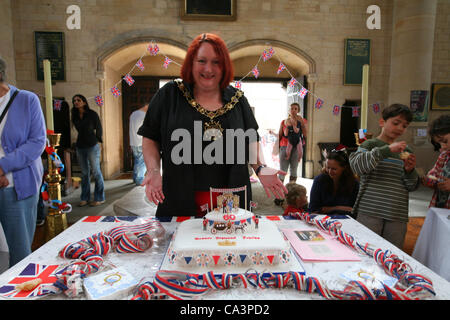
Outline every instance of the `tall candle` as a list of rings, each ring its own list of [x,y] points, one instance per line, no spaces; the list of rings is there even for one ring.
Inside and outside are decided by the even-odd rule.
[[[46,107],[45,110],[47,129],[52,131],[54,130],[53,119],[53,105],[51,75],[51,68],[50,61],[47,59],[43,61],[44,71],[45,94]]]
[[[368,93],[369,71],[369,66],[370,65],[367,64],[363,65],[362,84],[361,106],[361,124],[360,128],[363,129],[367,129],[367,125],[368,103]]]

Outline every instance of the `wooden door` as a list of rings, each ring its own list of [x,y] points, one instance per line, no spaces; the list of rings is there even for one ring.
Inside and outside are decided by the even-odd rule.
[[[128,172],[133,170],[133,160],[129,140],[129,120],[131,113],[148,103],[159,88],[159,78],[144,76],[141,77],[138,76],[134,77],[135,83],[130,87],[124,80],[122,84],[123,98],[123,111],[122,115],[123,119],[123,147],[124,172]]]

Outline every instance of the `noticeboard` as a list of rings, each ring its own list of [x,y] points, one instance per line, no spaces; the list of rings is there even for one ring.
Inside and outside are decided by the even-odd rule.
[[[366,64],[370,65],[370,58],[371,46],[370,39],[345,39],[345,51],[344,74],[344,85],[362,85],[362,73],[363,65]]]
[[[48,59],[51,65],[51,71],[52,81],[65,81],[65,67],[64,32],[45,32],[35,31],[36,66],[37,68],[37,80],[44,80],[43,60]]]

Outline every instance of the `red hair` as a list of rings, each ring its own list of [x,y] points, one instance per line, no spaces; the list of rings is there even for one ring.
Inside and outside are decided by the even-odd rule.
[[[192,73],[193,63],[201,44],[204,42],[210,43],[213,47],[215,51],[218,56],[219,62],[220,67],[222,71],[222,78],[220,82],[220,90],[226,88],[234,78],[234,70],[228,50],[224,41],[218,36],[214,34],[209,33],[205,33],[196,37],[192,42],[189,47],[181,69],[181,77],[185,82],[193,84],[194,82]]]

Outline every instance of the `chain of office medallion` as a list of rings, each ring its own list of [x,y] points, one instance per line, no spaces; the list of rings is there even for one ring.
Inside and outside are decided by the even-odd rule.
[[[237,90],[235,94],[228,103],[227,103],[222,107],[217,110],[213,111],[206,110],[191,97],[190,93],[185,86],[181,79],[176,79],[175,81],[186,99],[190,105],[200,113],[206,116],[212,120],[213,119],[224,114],[234,108],[235,104],[239,101],[239,99],[243,94],[242,90]]]

